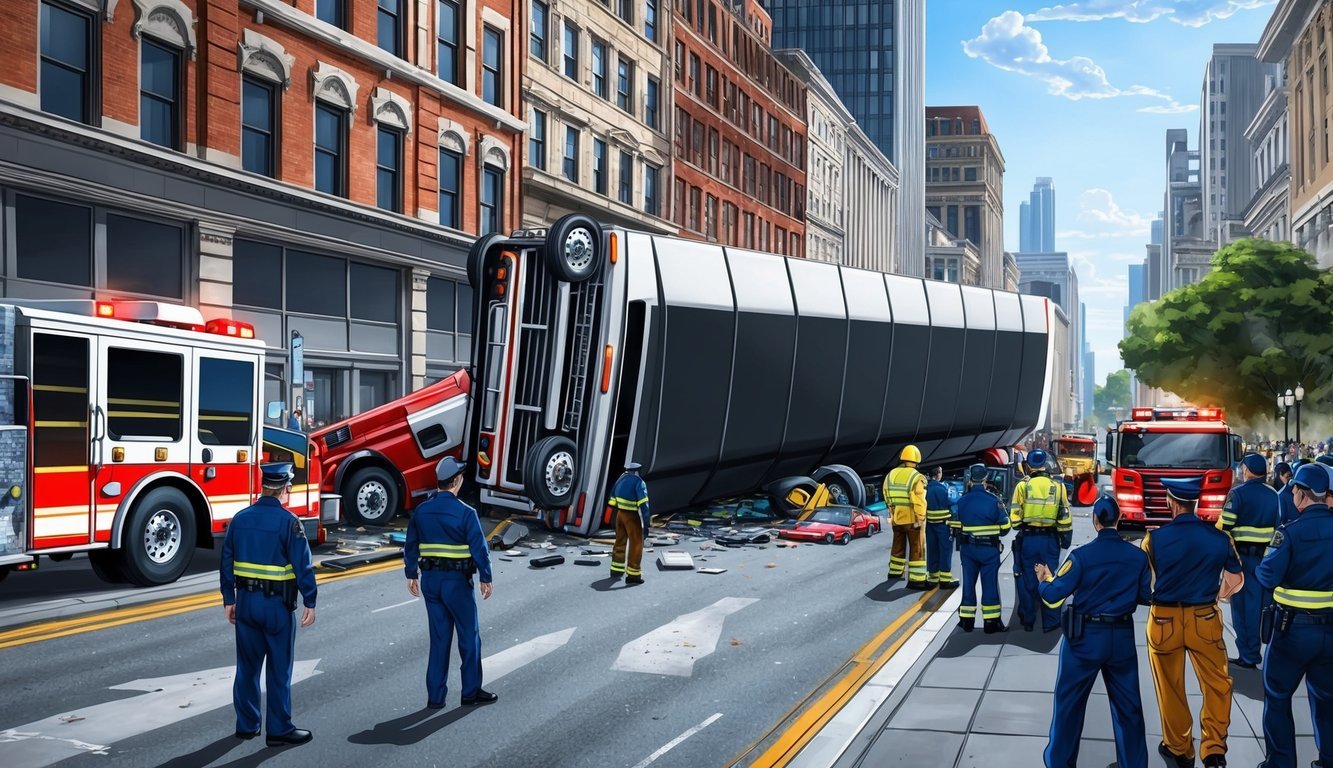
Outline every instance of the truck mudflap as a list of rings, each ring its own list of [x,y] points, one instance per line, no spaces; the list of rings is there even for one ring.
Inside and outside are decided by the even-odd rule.
[[[334,493],[321,493],[319,501],[319,520],[325,524],[335,524],[342,521],[342,499],[341,495]]]

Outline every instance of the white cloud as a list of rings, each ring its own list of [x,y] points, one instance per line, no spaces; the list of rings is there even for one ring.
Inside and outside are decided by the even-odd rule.
[[[1050,94],[1073,100],[1125,97],[1145,97],[1169,102],[1165,109],[1188,112],[1192,107],[1176,103],[1169,95],[1147,86],[1135,85],[1121,89],[1110,82],[1104,69],[1088,57],[1076,56],[1066,59],[1053,59],[1038,30],[1026,25],[1023,14],[1010,10],[988,20],[977,37],[962,42],[964,52],[970,57],[980,59],[1000,69],[1033,77],[1045,83]]]
[[[1102,188],[1092,188],[1084,191],[1080,198],[1080,210],[1078,217],[1079,222],[1112,228],[1117,235],[1149,235],[1152,221],[1149,217],[1122,209],[1115,201],[1111,192]]]
[[[1121,19],[1137,23],[1148,23],[1164,17],[1176,23],[1192,27],[1201,27],[1215,20],[1225,19],[1240,11],[1275,5],[1277,0],[1082,0],[1046,7],[1029,14],[1027,18],[1032,21],[1066,20],[1071,21],[1098,21],[1108,19]]]

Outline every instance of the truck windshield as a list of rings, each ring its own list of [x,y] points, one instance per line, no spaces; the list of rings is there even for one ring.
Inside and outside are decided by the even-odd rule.
[[[1122,467],[1183,468],[1225,468],[1229,466],[1227,435],[1218,433],[1127,433],[1122,438],[1120,452]]]
[[[1058,443],[1057,452],[1059,456],[1069,458],[1094,458],[1096,451],[1096,447],[1095,443],[1087,442],[1062,442]]]

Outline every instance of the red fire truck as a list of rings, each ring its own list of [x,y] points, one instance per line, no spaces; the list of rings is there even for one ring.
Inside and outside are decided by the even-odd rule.
[[[406,506],[408,500],[424,496],[436,489],[435,465],[447,452],[460,457],[466,424],[471,379],[462,371],[397,400],[314,432],[310,438],[321,450],[320,492],[323,499],[325,520],[336,519],[339,507],[353,523],[383,525]]]
[[[1233,483],[1235,466],[1243,457],[1242,439],[1228,428],[1221,408],[1134,408],[1130,420],[1120,422],[1106,435],[1105,458],[1112,471],[1113,489],[1123,513],[1123,524],[1132,527],[1156,527],[1170,520],[1165,488],[1160,481],[1167,477],[1204,476],[1204,484],[1197,514],[1205,521],[1216,521]]]
[[[96,573],[106,581],[153,585],[175,581],[187,567],[197,546],[212,548],[235,513],[252,502],[259,490],[259,464],[266,459],[293,462],[297,474],[289,506],[304,522],[312,542],[321,537],[317,491],[309,481],[318,475],[318,461],[303,434],[263,426],[262,379],[265,349],[248,324],[221,318],[205,322],[197,309],[155,302],[75,300],[0,303],[0,573],[34,569],[43,555],[58,561],[86,551]]]

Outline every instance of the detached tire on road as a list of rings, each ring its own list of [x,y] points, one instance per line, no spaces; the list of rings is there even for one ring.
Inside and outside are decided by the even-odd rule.
[[[359,525],[385,526],[398,514],[400,501],[397,484],[387,470],[372,466],[360,469],[353,473],[343,488],[343,503],[349,520]]]
[[[825,485],[829,489],[831,503],[864,507],[866,499],[864,483],[858,474],[848,466],[835,464],[823,466],[816,470],[813,476],[814,480]]]
[[[541,509],[553,510],[568,507],[572,502],[578,465],[575,444],[570,440],[561,436],[549,436],[540,440],[531,447],[524,461],[523,480],[526,495]]]
[[[128,581],[139,586],[155,586],[175,582],[190,564],[195,548],[195,513],[187,497],[179,490],[169,487],[160,487],[152,490],[136,501],[122,535],[121,568]]]

